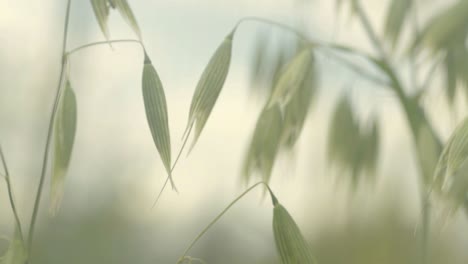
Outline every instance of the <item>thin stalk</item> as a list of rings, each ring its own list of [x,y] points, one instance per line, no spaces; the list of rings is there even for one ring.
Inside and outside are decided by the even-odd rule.
[[[414,107],[405,93],[401,82],[397,77],[395,71],[392,67],[386,53],[383,48],[383,46],[372,27],[366,14],[362,8],[359,0],[354,0],[354,6],[362,24],[370,40],[374,47],[380,55],[382,60],[389,66],[393,81],[395,90],[402,105],[405,111],[408,122],[412,131],[413,137],[416,143],[419,130],[421,126],[421,121],[426,122],[426,124],[422,124],[430,128],[435,138],[436,137],[426,118],[419,120],[414,117],[414,113],[411,112],[416,110],[416,111],[421,112],[422,110],[418,107]],[[423,175],[423,167],[421,153],[417,153],[421,172],[421,203],[422,217],[421,256],[421,264],[427,263],[427,253],[430,218],[430,203],[429,198],[426,194],[426,184],[425,179],[428,179],[427,175]],[[418,115],[423,115],[423,113],[418,113]],[[440,140],[437,140],[439,144],[440,146]]]
[[[355,0],[354,2],[353,0],[354,6],[354,7],[357,13],[361,23],[368,36],[374,47],[377,51],[381,57],[383,59],[387,61],[388,61],[386,52],[383,48],[383,46],[378,37],[370,22],[368,17],[361,5],[359,0]]]
[[[337,50],[332,48],[334,47],[327,47],[323,46],[323,51],[328,54],[331,58],[337,61],[348,68],[350,70],[354,72],[359,75],[364,77],[370,81],[376,83],[374,84],[380,85],[384,87],[390,87],[390,83],[386,80],[384,80],[373,74],[369,72],[364,70],[363,68],[336,54],[332,51],[336,51]]]
[[[235,199],[220,213],[201,231],[184,252],[180,258],[179,257],[178,263],[180,263],[184,260],[187,255],[187,254],[193,247],[200,238],[219,220],[228,210],[242,198],[252,190],[256,187],[260,185],[264,185],[268,190],[271,196],[273,205],[276,205],[278,202],[268,184],[262,181],[255,184],[250,187],[241,194]]]
[[[436,75],[437,74],[435,74],[442,61],[442,58],[441,58],[437,60],[436,60],[428,71],[426,77],[425,76],[423,83],[422,81],[421,91],[427,90],[432,80]]]
[[[310,42],[310,39],[305,35],[301,32],[293,27],[287,25],[282,23],[277,22],[272,20],[256,17],[245,17],[241,19],[240,19],[235,26],[233,31],[236,31],[239,26],[244,22],[250,21],[254,21],[266,24],[275,26],[283,29],[294,34],[303,40]]]
[[[62,47],[62,58],[61,65],[60,74],[57,86],[57,90],[52,111],[50,117],[48,130],[44,152],[42,167],[39,184],[37,190],[33,211],[30,224],[30,228],[29,232],[27,249],[30,257],[32,250],[32,246],[35,227],[37,220],[38,212],[40,204],[47,168],[49,156],[49,151],[51,143],[52,135],[54,126],[54,122],[58,107],[62,90],[64,77],[65,67],[67,62],[66,49],[69,21],[71,5],[71,0],[68,0],[66,10]]]
[[[319,48],[326,51],[328,50],[335,51],[351,53],[351,54],[361,56],[367,59],[370,56],[361,51],[348,48],[343,46],[330,43],[323,42],[316,40],[312,40],[304,34],[296,29],[288,25],[271,20],[257,17],[246,17],[239,20],[235,26],[233,31],[236,31],[239,26],[244,22],[252,21],[261,23],[281,28],[296,35],[298,37],[304,41],[308,42],[311,46]],[[366,77],[371,81],[384,86],[388,86],[388,82],[386,82],[371,74],[364,71],[357,66],[330,52],[328,53],[333,55],[335,59],[341,62],[351,70]]]
[[[421,204],[422,202],[422,224],[421,245],[421,263],[423,264],[427,263],[428,258],[429,240],[429,233],[431,217],[430,218],[431,210],[431,206],[429,196],[425,191],[425,186],[424,188],[423,186],[421,191],[423,192],[421,199],[422,199]]]
[[[193,126],[190,126],[186,136],[175,160],[171,168],[171,175],[175,168],[183,151],[184,150],[189,137]],[[154,203],[153,202],[152,208],[156,207],[155,206],[158,202],[170,179],[169,174],[166,178],[165,182],[158,195]]]
[[[102,41],[89,43],[75,48],[71,50],[66,54],[69,56],[79,51],[90,47],[102,45],[106,44],[119,43],[138,43],[143,49],[144,51],[144,46],[142,42],[140,40],[132,39],[120,39],[116,40]]]
[[[415,51],[410,52],[410,71],[411,84],[413,88],[414,89],[418,89],[418,78],[419,68],[416,62],[416,55],[417,55]],[[415,36],[419,36],[420,32],[418,22],[418,18],[417,1],[413,0],[409,0],[411,1],[411,11],[412,17],[411,15],[412,29],[413,33]]]
[[[429,236],[431,216],[431,208],[429,192],[427,190],[428,188],[424,179],[429,179],[423,174],[423,178],[420,182],[421,203],[422,217],[421,251],[420,262],[422,264],[427,263],[428,256],[429,240]],[[411,84],[413,87],[413,89],[418,89],[418,78],[419,68],[416,62],[416,54],[413,50],[410,55],[410,72]],[[417,1],[412,1],[411,11],[412,15],[412,28],[414,36],[419,36],[420,33],[418,23],[418,18]],[[421,92],[426,91],[428,82],[424,82],[422,88]],[[429,74],[433,75],[432,68],[429,73]],[[433,66],[433,70],[437,68]]]
[[[9,171],[4,155],[1,145],[0,146],[0,155],[1,159],[5,172],[5,173],[4,177],[7,185],[9,200],[14,216],[18,232],[19,232],[20,238],[23,245],[25,245],[24,234],[23,236],[22,226],[20,221],[19,214],[18,214],[14,200],[13,189],[11,182]]]

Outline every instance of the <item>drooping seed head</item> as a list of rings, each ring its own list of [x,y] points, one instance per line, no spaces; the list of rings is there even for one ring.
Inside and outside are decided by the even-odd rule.
[[[273,228],[276,247],[281,259],[282,264],[312,264],[316,263],[310,248],[297,225],[286,209],[281,204],[277,203],[274,207],[273,218]]]

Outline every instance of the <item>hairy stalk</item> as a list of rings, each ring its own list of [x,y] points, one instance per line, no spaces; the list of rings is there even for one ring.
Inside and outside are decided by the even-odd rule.
[[[139,43],[143,50],[145,50],[143,43],[139,40],[133,39],[119,39],[117,40],[102,41],[89,43],[75,48],[66,53],[68,54],[66,55],[70,56],[76,52],[90,47],[102,45],[106,44],[119,43]]]
[[[219,220],[228,210],[242,198],[257,186],[262,185],[267,188],[270,194],[272,201],[273,205],[276,205],[278,202],[268,184],[262,181],[255,184],[250,187],[241,194],[235,199],[220,213],[206,226],[192,242],[184,252],[180,258],[179,257],[178,263],[180,263],[184,260],[187,255],[187,254],[193,247],[200,238]]]
[[[1,145],[0,146],[0,155],[1,161],[3,165],[5,173],[4,177],[7,185],[9,200],[14,216],[17,228],[18,231],[20,236],[21,241],[25,246],[24,234],[23,236],[22,226],[20,220],[19,215],[17,211],[14,199],[13,190],[13,188],[11,182],[9,171],[4,155]]]
[[[379,53],[382,60],[389,66],[389,70],[392,76],[393,87],[405,111],[407,119],[411,128],[415,145],[418,135],[419,130],[422,125],[426,125],[431,131],[440,149],[441,149],[441,143],[428,121],[424,116],[423,110],[417,105],[409,100],[405,93],[402,85],[391,65],[386,53],[383,48],[383,47],[369,21],[368,17],[360,4],[360,0],[354,0],[355,8],[362,25],[374,47]],[[423,175],[423,165],[421,153],[417,152],[417,157],[419,162],[421,174],[421,199],[422,221],[421,250],[421,264],[427,264],[427,254],[430,219],[430,202],[427,193],[427,181],[424,179],[429,179],[429,175]],[[417,111],[416,117],[414,111]],[[421,124],[422,121],[425,124]]]
[[[71,4],[71,0],[68,0],[67,3],[63,35],[62,48],[62,52],[61,54],[62,58],[61,65],[60,74],[57,86],[57,90],[52,111],[50,117],[48,130],[44,152],[42,167],[39,184],[37,190],[33,211],[30,224],[30,228],[29,232],[27,249],[30,257],[32,250],[32,246],[34,234],[34,231],[36,223],[44,184],[47,168],[49,157],[49,152],[53,131],[54,126],[54,122],[58,107],[62,91],[63,83],[67,61],[66,50],[70,12]]]

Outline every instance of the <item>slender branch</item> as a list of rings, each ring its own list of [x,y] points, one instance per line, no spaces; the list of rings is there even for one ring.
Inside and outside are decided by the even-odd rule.
[[[179,257],[178,263],[181,263],[185,258],[187,254],[190,250],[203,235],[222,217],[228,210],[242,198],[252,190],[256,187],[260,185],[264,185],[268,190],[271,196],[273,204],[276,205],[278,202],[268,184],[262,181],[255,184],[250,187],[241,194],[235,199],[208,224],[199,234],[192,242],[184,252],[180,258]]]
[[[35,226],[36,224],[43,188],[48,162],[49,156],[49,152],[53,131],[54,126],[54,122],[58,107],[62,90],[65,70],[67,62],[66,49],[71,5],[71,0],[68,0],[67,3],[63,35],[62,52],[62,60],[61,65],[60,74],[57,86],[57,90],[52,111],[50,117],[48,130],[44,152],[43,156],[43,160],[42,167],[39,184],[37,190],[30,226],[27,249],[30,257],[32,250],[32,246]]]
[[[23,245],[25,245],[24,234],[23,236],[22,226],[20,220],[19,215],[17,211],[14,199],[13,190],[13,189],[8,168],[3,151],[1,145],[0,146],[0,155],[3,166],[5,171],[5,175],[4,176],[7,186],[9,199],[10,203],[14,216],[18,232],[19,232],[20,238]]]
[[[102,45],[106,44],[119,43],[138,43],[143,49],[144,50],[145,49],[143,44],[140,40],[132,39],[117,39],[119,40],[114,40],[104,41],[94,42],[83,45],[70,50],[67,54],[70,56],[75,53],[79,51],[90,47]]]

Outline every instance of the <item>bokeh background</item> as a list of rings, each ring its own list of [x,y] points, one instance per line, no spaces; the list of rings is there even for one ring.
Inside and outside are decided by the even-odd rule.
[[[204,226],[246,187],[241,180],[242,163],[262,105],[261,98],[255,96],[251,82],[252,48],[259,30],[271,30],[268,26],[248,21],[241,26],[235,38],[231,68],[223,91],[196,147],[189,156],[183,155],[174,175],[180,194],[167,190],[157,206],[152,209],[153,202],[165,179],[165,171],[154,146],[146,121],[141,90],[142,52],[138,45],[130,43],[93,47],[76,54],[71,58],[70,77],[78,99],[78,128],[61,211],[54,219],[48,215],[48,194],[46,190],[40,213],[34,252],[35,263],[175,263],[186,247]],[[278,159],[271,179],[271,187],[302,229],[320,263],[380,263],[416,263],[419,255],[420,215],[417,170],[409,129],[393,94],[369,82],[332,60],[323,57],[319,60],[320,88],[295,151]],[[251,0],[178,0],[166,1],[134,0],[130,2],[142,30],[143,40],[164,85],[168,103],[173,152],[179,149],[187,120],[190,101],[198,79],[213,52],[240,19],[249,16],[267,18],[299,28],[315,39],[345,43],[366,50],[373,50],[358,22],[350,18],[349,10],[336,11],[335,1]],[[65,1],[51,0],[0,0],[0,139],[9,165],[20,216],[28,224],[39,177],[49,112],[51,108],[60,66],[60,52]],[[189,253],[210,263],[278,263],[272,231],[272,205],[259,188],[240,201]],[[326,144],[331,110],[338,95],[348,92],[362,117],[378,115],[382,136],[377,174],[373,181],[363,181],[355,188],[326,165]],[[468,221],[464,213],[449,217],[435,207],[430,235],[430,263],[468,263]],[[88,1],[73,1],[68,49],[103,39]],[[444,141],[466,112],[463,103],[454,112],[447,109],[440,78],[434,78],[436,88],[424,98],[430,115]],[[5,184],[0,183],[0,235],[10,237],[14,227]],[[381,32],[388,1],[362,1],[377,31]],[[112,38],[135,38],[134,33],[115,11],[109,21]],[[421,14],[422,21],[453,1],[419,1],[427,6]],[[271,29],[277,38],[291,37],[280,30]],[[8,242],[0,239],[0,251],[7,248]]]

